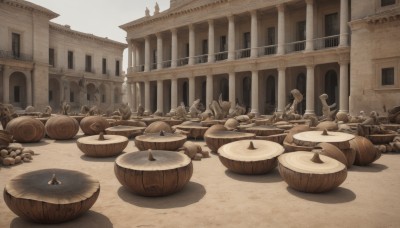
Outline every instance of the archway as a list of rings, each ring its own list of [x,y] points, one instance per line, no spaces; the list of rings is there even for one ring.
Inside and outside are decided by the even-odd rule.
[[[325,75],[325,92],[328,96],[327,102],[329,106],[330,105],[334,103],[338,104],[337,100],[338,94],[338,86],[337,73],[333,70],[329,70]]]
[[[243,79],[242,89],[243,95],[243,105],[244,105],[246,109],[246,113],[249,109],[251,104],[251,80],[248,76]]]
[[[222,78],[220,82],[220,92],[222,95],[222,99],[225,101],[229,100],[229,83],[228,79],[224,78]]]
[[[49,101],[49,105],[56,111],[60,107],[61,99],[61,93],[60,82],[55,78],[50,78],[49,81],[49,96],[48,94]]]
[[[27,103],[27,95],[26,90],[27,92],[26,79],[24,73],[20,72],[15,72],[10,75],[9,88],[9,96],[10,102],[13,106],[22,108],[23,109],[26,107]]]
[[[99,87],[100,99],[100,103],[104,104],[107,103],[106,88],[104,84],[101,84]]]
[[[265,113],[268,114],[273,114],[273,113],[275,110],[276,101],[275,84],[275,77],[271,75],[269,76],[268,77],[266,83],[266,104]]]
[[[301,73],[297,76],[296,85],[296,89],[298,89],[303,96],[303,98],[302,102],[298,105],[297,112],[302,115],[303,114],[304,114],[306,107],[306,98],[305,100],[306,92],[306,75],[305,77],[304,73]]]

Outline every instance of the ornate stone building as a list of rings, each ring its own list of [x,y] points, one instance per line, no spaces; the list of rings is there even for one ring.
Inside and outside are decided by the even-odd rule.
[[[199,1],[188,0],[170,0],[171,6],[167,11],[155,13],[119,26],[127,32],[128,50],[128,87],[129,101],[135,109],[140,102],[148,112],[160,111],[165,113],[178,106],[180,102],[190,105],[195,99],[200,98],[203,104],[208,104],[222,94],[223,99],[234,103],[239,102],[255,113],[270,114],[275,111],[282,111],[290,100],[290,91],[296,87],[306,96],[299,108],[299,113],[320,114],[321,106],[319,95],[326,92],[329,96],[328,104],[336,103],[339,111],[356,113],[361,110],[368,111],[375,109],[381,113],[383,103],[389,108],[400,103],[399,64],[400,51],[399,44],[399,0],[368,0],[362,1],[340,0],[206,0]]]
[[[0,5],[0,102],[13,104],[15,107],[23,109],[32,104],[38,111],[42,111],[45,106],[50,105],[57,111],[63,101],[69,102],[75,111],[83,104],[92,105],[96,104],[104,109],[113,109],[120,103],[122,98],[121,89],[124,78],[121,69],[123,59],[122,54],[126,44],[72,30],[69,26],[60,25],[49,21],[59,16],[59,15],[47,9],[29,2],[20,0],[1,0]]]

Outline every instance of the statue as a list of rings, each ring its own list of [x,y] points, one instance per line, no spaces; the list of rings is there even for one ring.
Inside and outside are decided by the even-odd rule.
[[[172,117],[173,119],[186,120],[186,117],[187,113],[185,107],[182,105],[178,106],[175,110],[175,112],[173,116]]]
[[[8,122],[12,120],[13,118],[17,117],[16,114],[13,113],[13,109],[12,105],[10,105],[0,103],[0,121],[2,125],[3,129],[5,129]],[[9,107],[11,106],[11,108]]]
[[[80,110],[80,114],[87,115],[89,111],[90,110],[88,106],[84,105],[83,105]]]
[[[138,106],[137,116],[143,116],[144,114],[145,109],[144,108],[140,103]]]
[[[189,113],[192,118],[196,118],[201,112],[199,109],[200,99],[198,99],[194,101],[192,105],[189,109]]]
[[[40,114],[40,117],[50,117],[52,113],[52,109],[51,106],[46,106],[44,112]]]
[[[244,107],[240,105],[238,104],[240,103],[236,103],[236,104],[235,108],[232,109],[229,114],[228,117],[233,117],[243,115],[247,112],[246,111],[245,107]]]
[[[100,113],[98,107],[97,106],[93,106],[93,108],[92,106],[87,114],[88,116],[92,116],[97,115]]]
[[[35,112],[35,108],[32,106],[27,106],[25,109],[25,113],[31,113]]]
[[[160,9],[158,3],[156,2],[155,6],[154,10],[155,8],[154,15],[155,15],[159,13],[160,11]]]
[[[397,124],[400,124],[400,106],[397,106],[389,110],[388,111],[388,116],[389,122]]]
[[[70,110],[70,105],[64,101],[61,106],[61,114],[64,115],[68,115]]]
[[[294,88],[291,92],[291,94],[292,94],[294,98],[293,102],[287,111],[287,114],[297,114],[297,108],[298,104],[302,102],[303,98],[303,96],[300,92],[299,90],[295,89]]]
[[[131,110],[127,103],[123,103],[123,105],[122,103],[118,109],[119,112],[121,116],[121,120],[129,120],[131,116]]]
[[[219,104],[219,103],[214,100],[213,100],[209,106],[209,108],[213,113],[215,119],[220,120],[224,118],[222,110]]]
[[[150,12],[148,8],[149,7],[146,7],[145,14],[146,17],[149,17],[150,16]]]
[[[219,97],[219,104],[222,110],[222,112],[223,118],[227,117],[229,113],[229,111],[231,107],[231,102],[227,101],[223,101],[222,98],[222,92]]]
[[[333,104],[329,106],[327,103],[328,96],[327,94],[323,94],[319,96],[320,100],[322,104],[322,112],[323,114],[320,120],[325,121],[333,121],[335,118],[335,114],[337,110],[335,109],[331,111],[331,109],[335,108],[336,107],[336,103]]]

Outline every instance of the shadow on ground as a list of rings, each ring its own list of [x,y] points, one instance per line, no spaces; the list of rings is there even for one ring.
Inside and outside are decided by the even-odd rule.
[[[160,197],[147,197],[141,196],[129,191],[128,189],[122,186],[118,190],[118,194],[121,199],[128,203],[135,205],[139,207],[147,208],[162,209],[175,208],[184,207],[198,202],[206,195],[206,190],[203,185],[193,182],[189,182],[182,190],[172,195]]]
[[[357,166],[353,165],[348,171],[355,172],[370,172],[372,173],[381,172],[389,168],[387,166],[382,164],[373,163],[367,166]]]
[[[331,191],[324,193],[306,193],[297,191],[293,189],[288,186],[287,189],[288,192],[295,196],[305,200],[316,202],[324,204],[337,204],[350,202],[356,199],[356,196],[354,192],[350,190],[345,188],[339,187],[336,188]]]
[[[73,228],[84,227],[107,228],[111,228],[114,226],[113,225],[109,219],[109,218],[97,212],[91,211],[87,211],[89,212],[85,213],[81,216],[74,220],[65,223],[57,224],[39,224],[35,223],[22,219],[18,217],[12,220],[11,225],[10,223],[10,228],[51,228],[55,227],[60,228]]]
[[[248,182],[259,183],[274,183],[283,181],[277,169],[274,169],[270,172],[266,174],[262,175],[245,175],[239,174],[232,172],[227,169],[225,172],[226,176],[238,181]]]

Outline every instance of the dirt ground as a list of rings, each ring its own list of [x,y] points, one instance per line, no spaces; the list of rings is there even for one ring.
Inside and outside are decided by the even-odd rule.
[[[84,156],[77,147],[74,140],[60,141],[46,139],[36,144],[23,144],[23,146],[33,149],[38,154],[31,163],[16,166],[9,168],[2,167],[0,171],[0,188],[3,189],[6,182],[19,174],[40,169],[59,168],[77,170],[91,175],[100,181],[101,191],[98,200],[88,212],[75,220],[55,226],[58,227],[94,227],[98,228],[123,227],[286,227],[400,227],[400,154],[385,154],[370,167],[353,167],[349,170],[347,180],[338,188],[326,194],[311,194],[301,193],[291,189],[281,178],[277,169],[270,174],[258,176],[244,176],[231,173],[222,165],[216,155],[201,161],[194,161],[194,171],[190,182],[182,191],[168,197],[149,198],[136,195],[123,188],[114,175],[113,167],[115,158],[97,159]],[[21,219],[11,212],[2,200],[0,200],[0,227],[56,227],[47,225],[35,224]],[[132,152],[136,150],[132,139],[124,152]],[[203,146],[207,150],[204,141],[195,141]]]

